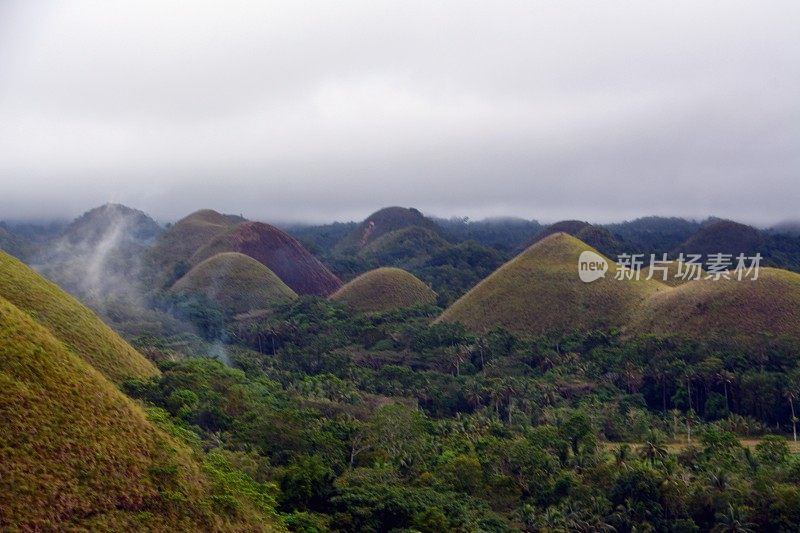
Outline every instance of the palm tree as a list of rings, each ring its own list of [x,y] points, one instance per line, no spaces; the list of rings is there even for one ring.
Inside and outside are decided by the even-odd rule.
[[[754,524],[745,521],[743,517],[735,511],[729,503],[727,513],[718,513],[716,517],[718,523],[713,527],[712,532],[719,533],[754,533]]]
[[[713,488],[720,492],[726,491],[730,482],[730,475],[726,472],[722,470],[718,470],[709,476],[709,485]]]
[[[628,463],[633,457],[630,446],[627,444],[621,444],[617,449],[612,452],[614,458],[615,464],[618,468],[626,471],[629,467]]]
[[[654,465],[656,461],[663,462],[668,456],[668,451],[656,438],[646,441],[639,451],[639,454],[641,458],[648,461]]]
[[[465,398],[468,404],[475,410],[479,409],[482,405],[483,397],[481,388],[479,384],[475,381],[471,381],[467,386],[465,390]]]
[[[794,401],[800,392],[800,373],[794,371],[789,377],[789,382],[785,389],[784,396],[789,403],[791,412],[791,419],[793,430],[793,438],[794,442],[797,442],[797,425],[798,419],[795,412],[794,405]]]

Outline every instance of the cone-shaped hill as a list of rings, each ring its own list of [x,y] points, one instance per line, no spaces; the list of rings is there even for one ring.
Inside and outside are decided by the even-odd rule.
[[[187,262],[195,252],[208,243],[215,237],[223,233],[235,225],[245,220],[241,217],[232,215],[225,215],[209,209],[204,209],[195,212],[183,218],[165,230],[158,238],[148,254],[156,268],[159,272],[171,269],[181,261]]]
[[[610,260],[606,276],[590,283],[583,283],[578,276],[578,260],[581,252],[593,249],[579,240],[564,233],[557,233],[538,242],[494,272],[447,309],[438,320],[463,323],[472,331],[481,332],[499,326],[522,335],[532,335],[552,331],[587,330],[620,327],[626,324],[646,298],[658,292],[670,290],[667,286],[656,281],[615,280],[616,264]]]
[[[258,309],[263,309],[275,304],[288,301],[297,297],[296,293],[268,268],[258,261],[246,255],[234,252],[227,252],[215,255],[203,261],[194,267],[173,286],[172,290],[177,293],[202,296],[218,304],[222,309],[233,314],[242,313]]]
[[[406,228],[417,226],[439,233],[439,227],[434,221],[424,216],[421,212],[414,208],[388,207],[375,212],[358,225],[354,230],[343,238],[336,246],[336,250],[343,253],[352,253],[358,251],[371,242],[388,233]]]
[[[155,367],[77,300],[18,260],[0,251],[0,295],[21,310],[34,318],[76,354],[113,381],[118,383],[127,378],[152,376],[158,373]]]
[[[213,514],[210,486],[191,451],[154,426],[139,407],[121,393],[114,385],[26,312],[0,296],[0,470],[0,531],[216,531],[235,528],[229,521]],[[257,522],[236,524],[242,530],[264,530]]]
[[[673,333],[705,338],[720,337],[751,337],[761,333],[792,336],[800,339],[800,274],[774,268],[760,268],[758,280],[747,279],[737,280],[733,275],[731,279],[708,280],[704,279],[687,282],[667,292],[656,294],[642,306],[642,311],[633,320],[630,328],[633,332],[666,334]]]
[[[415,276],[401,269],[385,267],[366,272],[346,284],[331,296],[331,300],[342,302],[355,309],[362,311],[373,312],[382,311],[425,304],[433,304],[436,300],[436,293]]]
[[[194,254],[191,263],[197,264],[219,253],[226,252],[236,252],[252,257],[266,266],[273,272],[287,285],[298,294],[328,296],[341,286],[341,281],[295,239],[281,230],[271,225],[258,222],[245,222],[228,229]]]

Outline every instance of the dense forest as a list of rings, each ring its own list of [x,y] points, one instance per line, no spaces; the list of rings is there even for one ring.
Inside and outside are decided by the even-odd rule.
[[[204,357],[175,360],[172,348],[152,338],[138,338],[133,344],[160,363],[163,374],[157,379],[127,381],[123,387],[130,395],[167,412],[173,424],[187,430],[198,446],[225,449],[245,465],[255,481],[272,483],[289,528],[300,531],[382,531],[411,529],[419,531],[598,531],[793,530],[800,519],[800,458],[796,444],[784,436],[792,430],[800,376],[797,339],[765,338],[756,351],[734,343],[703,343],[675,337],[624,338],[614,332],[522,339],[499,328],[477,337],[454,325],[428,323],[436,308],[417,308],[382,314],[352,314],[345,307],[308,297],[278,309],[269,319],[219,326],[230,341],[222,362]]]

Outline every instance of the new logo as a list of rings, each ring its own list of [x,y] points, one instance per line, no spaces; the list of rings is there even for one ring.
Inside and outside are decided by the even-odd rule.
[[[589,283],[604,277],[609,267],[608,263],[603,257],[596,253],[591,251],[583,251],[580,255],[578,261],[578,272],[580,280],[586,283]]]

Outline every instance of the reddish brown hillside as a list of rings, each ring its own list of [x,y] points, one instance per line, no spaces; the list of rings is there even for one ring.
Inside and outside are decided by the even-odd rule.
[[[235,226],[213,240],[193,255],[192,263],[196,264],[219,253],[228,252],[238,252],[256,259],[275,273],[281,280],[298,294],[310,294],[326,296],[334,292],[342,285],[341,281],[295,239],[274,226],[258,222],[245,222]]]

